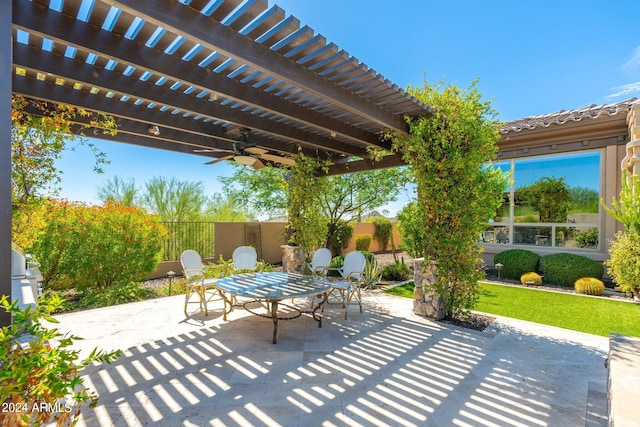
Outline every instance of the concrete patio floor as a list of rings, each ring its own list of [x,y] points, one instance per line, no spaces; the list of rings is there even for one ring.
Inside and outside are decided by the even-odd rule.
[[[90,366],[84,372],[86,385],[97,391],[101,399],[96,409],[85,408],[79,425],[98,426],[417,426],[607,426],[605,358],[609,347],[607,338],[500,317],[487,331],[479,332],[431,321],[414,315],[410,300],[371,291],[366,297],[364,314],[351,309],[348,322],[336,304],[325,310],[322,329],[308,316],[279,323],[278,344],[271,344],[273,322],[236,308],[224,322],[218,303],[207,317],[197,312],[188,317],[183,314],[183,295],[57,316],[59,329],[86,338],[78,343],[83,356],[95,347],[107,350],[121,348],[124,354],[115,363]]]

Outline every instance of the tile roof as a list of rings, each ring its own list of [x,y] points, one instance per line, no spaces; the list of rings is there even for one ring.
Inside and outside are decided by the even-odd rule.
[[[541,115],[528,117],[508,122],[504,124],[500,131],[504,135],[513,132],[519,132],[523,130],[527,130],[545,127],[552,125],[561,125],[570,122],[576,122],[585,119],[594,119],[606,115],[612,116],[621,113],[627,114],[633,105],[639,103],[638,98],[632,98],[612,104],[605,104],[599,105],[593,104],[589,106],[578,109],[570,110],[562,110],[557,112]]]

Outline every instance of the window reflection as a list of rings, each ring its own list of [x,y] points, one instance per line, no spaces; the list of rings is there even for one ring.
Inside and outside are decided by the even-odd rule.
[[[510,185],[507,185],[505,193],[503,195],[503,203],[498,209],[494,218],[494,222],[505,222],[509,221],[510,213]],[[494,167],[502,171],[503,175],[510,181],[512,176],[511,170],[512,166],[510,161],[504,161],[502,162],[497,162],[493,164]]]
[[[556,230],[556,242],[558,246],[561,246],[574,248],[597,249],[599,242],[599,229],[596,227],[558,227]]]
[[[514,229],[514,243],[518,244],[542,246],[551,246],[552,241],[551,240],[552,227],[548,226],[547,227],[541,226],[542,227],[534,226],[516,226]]]
[[[510,177],[510,185],[496,214],[481,237],[482,242],[493,244],[508,244],[597,249],[600,245],[599,235],[600,219],[599,201],[600,197],[600,151],[588,151],[578,153],[544,156],[510,161],[496,162],[493,166],[497,167]]]
[[[574,216],[588,214],[592,215],[589,222],[597,223],[599,208],[600,166],[600,156],[598,152],[581,153],[516,160],[514,164],[514,222],[545,222],[559,223],[576,222]]]
[[[509,244],[509,226],[491,226],[484,231],[482,235],[482,240],[484,243],[499,244]]]

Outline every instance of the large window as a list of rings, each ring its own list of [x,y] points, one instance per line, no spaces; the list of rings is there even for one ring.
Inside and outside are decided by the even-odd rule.
[[[598,249],[600,242],[600,151],[587,151],[573,154],[553,155],[499,162],[494,164],[509,176],[508,190],[504,196],[504,202],[483,234],[482,241],[491,244],[505,244]]]

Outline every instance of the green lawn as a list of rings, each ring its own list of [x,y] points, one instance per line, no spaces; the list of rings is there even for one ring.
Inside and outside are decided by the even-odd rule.
[[[539,290],[489,284],[483,284],[480,298],[476,310],[482,312],[494,314],[603,336],[608,336],[611,332],[627,335],[640,337],[640,304],[636,304],[608,299],[588,297],[570,294],[543,291]],[[395,288],[387,292],[401,296],[412,297],[413,283]]]

